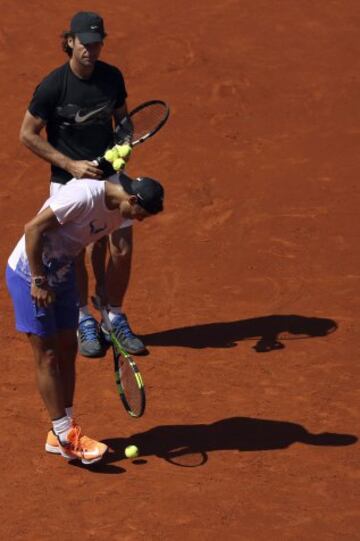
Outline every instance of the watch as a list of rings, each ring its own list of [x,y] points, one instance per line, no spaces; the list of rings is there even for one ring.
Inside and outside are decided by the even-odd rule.
[[[32,278],[32,282],[36,287],[40,287],[40,288],[47,284],[47,277],[45,276],[35,276],[33,277]]]

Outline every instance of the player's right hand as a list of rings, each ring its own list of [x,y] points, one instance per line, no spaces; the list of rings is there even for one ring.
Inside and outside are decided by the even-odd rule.
[[[103,177],[103,172],[94,162],[85,160],[71,160],[70,164],[68,167],[68,172],[75,178],[79,179],[83,178],[100,179]]]

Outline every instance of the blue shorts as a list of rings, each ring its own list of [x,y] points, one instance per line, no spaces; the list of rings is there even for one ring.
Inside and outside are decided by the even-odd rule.
[[[38,308],[31,296],[31,291],[30,284],[7,265],[6,274],[6,278],[7,286],[13,302],[15,315],[16,329],[21,332],[33,334],[44,337],[55,335],[59,330],[72,329],[76,329],[78,325],[79,304],[75,278],[74,276],[61,291],[56,291],[56,299],[48,308]]]

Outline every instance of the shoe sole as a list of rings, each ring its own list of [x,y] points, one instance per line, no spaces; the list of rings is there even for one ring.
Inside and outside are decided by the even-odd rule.
[[[77,458],[62,453],[59,448],[58,446],[53,446],[49,444],[45,443],[45,448],[46,452],[53,454],[61,455],[67,460],[73,460]],[[86,465],[94,464],[102,459],[104,455],[95,458],[91,460],[81,459],[81,462]],[[106,450],[104,454],[107,452]]]
[[[58,446],[53,446],[47,443],[46,442],[45,447],[46,452],[50,453],[55,454],[61,455],[61,452]]]
[[[100,461],[104,456],[106,453],[108,449],[101,455],[90,460],[88,460],[84,458],[79,459],[81,458],[75,456],[67,455],[66,452],[59,448],[60,453],[65,459],[69,461],[72,460],[81,460],[81,462],[85,465],[90,465]]]
[[[129,348],[125,350],[131,355],[141,355],[147,352],[147,348],[145,346],[144,348],[136,350],[132,350]]]
[[[79,348],[79,354],[82,356],[89,358],[101,358],[105,356],[106,352],[107,351],[103,351],[94,353],[90,353],[82,351]]]
[[[97,458],[90,461],[88,461],[84,459],[81,460],[81,462],[85,465],[90,465],[98,462],[101,461],[104,455],[101,455],[101,456]]]

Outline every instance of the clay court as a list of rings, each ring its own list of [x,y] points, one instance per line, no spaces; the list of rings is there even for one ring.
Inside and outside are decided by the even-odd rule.
[[[77,420],[86,432],[108,443],[111,450],[102,464],[89,469],[43,452],[49,420],[35,387],[33,363],[26,337],[15,333],[12,309],[3,278],[0,283],[2,372],[1,383],[1,470],[0,537],[5,540],[208,540],[360,540],[359,487],[359,286],[360,4],[352,0],[172,0],[134,0],[126,2],[31,0],[23,3],[1,0],[0,61],[2,74],[0,147],[2,182],[0,190],[2,226],[1,271],[3,277],[8,256],[27,222],[48,196],[48,166],[18,143],[19,127],[35,86],[49,71],[66,61],[58,38],[75,11],[85,9],[102,13],[108,34],[102,58],[124,71],[130,108],[147,99],[160,98],[171,104],[171,120],[158,136],[134,152],[128,168],[130,174],[155,176],[166,185],[166,213],[136,227],[133,273],[125,307],[134,328],[147,344],[150,354],[138,359],[147,389],[148,406],[144,417],[133,421],[122,408],[115,390],[110,351],[105,359],[78,359]],[[132,442],[141,448],[141,458],[134,461],[124,458],[124,448]]]

